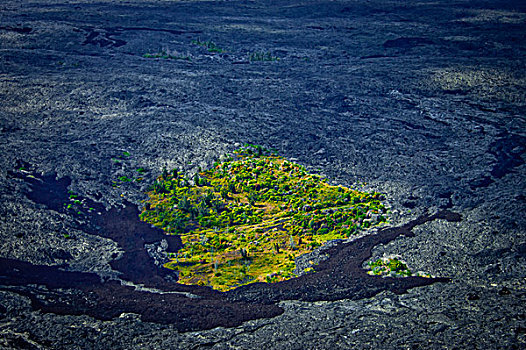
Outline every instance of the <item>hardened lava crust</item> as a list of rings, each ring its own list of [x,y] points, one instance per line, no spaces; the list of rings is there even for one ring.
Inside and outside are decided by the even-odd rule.
[[[375,0],[251,1],[79,0],[5,0],[0,3],[0,295],[0,349],[203,349],[393,349],[440,348],[523,349],[526,345],[526,184],[525,163],[526,141],[526,6],[524,1],[505,0],[403,1]],[[222,292],[209,287],[177,283],[178,271],[163,267],[167,262],[183,270],[176,254],[186,237],[166,234],[137,218],[148,207],[149,193],[167,168],[191,179],[246,144],[261,145],[326,180],[329,184],[382,195],[386,223],[355,232],[358,222],[338,227],[354,233],[295,258],[301,276],[274,283],[252,283]],[[374,275],[371,266],[380,262],[399,262],[408,276]],[[323,233],[330,228],[307,224]],[[383,213],[368,213],[378,219]]]

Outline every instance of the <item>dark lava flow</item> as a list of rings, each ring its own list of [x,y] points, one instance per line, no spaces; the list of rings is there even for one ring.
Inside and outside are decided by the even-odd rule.
[[[447,210],[443,210],[433,215],[424,215],[400,227],[386,228],[380,229],[376,234],[365,236],[349,243],[342,243],[328,250],[327,254],[331,257],[316,266],[316,272],[276,284],[269,288],[266,284],[260,283],[243,286],[229,292],[227,298],[230,300],[268,302],[275,302],[281,300],[297,300],[312,301],[350,299],[359,299],[371,297],[384,290],[389,290],[399,294],[404,293],[410,288],[427,285],[437,282],[448,282],[448,278],[427,278],[419,277],[387,278],[380,276],[370,276],[362,267],[363,262],[371,258],[371,249],[380,244],[385,244],[402,235],[409,237],[413,236],[412,229],[417,226],[436,219],[444,219],[448,221],[457,221],[461,219],[460,215]]]
[[[33,309],[58,314],[87,315],[104,320],[110,320],[124,313],[133,313],[141,315],[142,321],[169,324],[173,324],[180,331],[214,328],[218,326],[231,327],[240,325],[242,322],[257,318],[273,317],[282,313],[282,309],[272,304],[267,305],[243,302],[230,302],[214,295],[206,297],[189,297],[182,293],[155,293],[137,290],[133,287],[121,285],[119,281],[114,280],[103,282],[97,274],[91,273],[64,271],[55,266],[41,266],[15,260],[0,258],[0,290],[8,290],[30,297]],[[47,286],[46,289],[34,287],[35,284]]]
[[[341,243],[327,251],[330,258],[316,266],[316,272],[275,284],[257,283],[246,285],[225,293],[218,292],[208,287],[190,286],[175,283],[177,277],[172,271],[156,265],[145,249],[145,245],[167,240],[169,251],[175,251],[182,246],[179,236],[166,236],[163,231],[138,220],[138,207],[126,202],[124,208],[112,208],[108,211],[100,204],[84,198],[83,205],[94,209],[73,211],[65,206],[71,194],[67,189],[71,182],[69,178],[57,179],[52,175],[40,176],[24,171],[12,171],[10,176],[24,179],[32,188],[27,197],[37,203],[45,204],[49,209],[69,213],[77,218],[78,227],[85,232],[114,240],[125,252],[121,257],[111,262],[112,268],[122,273],[121,279],[157,289],[157,291],[138,290],[133,287],[123,285],[117,280],[104,281],[95,273],[64,271],[58,266],[41,266],[10,259],[0,258],[0,289],[15,292],[30,298],[34,309],[58,314],[87,315],[104,320],[109,320],[123,313],[137,313],[143,321],[171,324],[181,331],[208,329],[220,326],[229,327],[236,326],[247,320],[277,316],[284,311],[275,304],[282,300],[301,300],[310,301],[367,298],[385,290],[402,293],[411,288],[448,281],[444,278],[424,278],[420,277],[388,278],[368,275],[362,267],[363,262],[371,257],[371,251],[374,246],[387,243],[400,235],[411,236],[414,227],[436,219],[459,221],[461,215],[444,210],[432,215],[425,215],[400,227],[380,229],[377,234],[366,236],[349,243]]]
[[[524,162],[522,157],[525,152],[526,154],[526,137],[519,135],[502,132],[497,140],[491,143],[488,152],[497,159],[490,172],[492,177],[488,176],[473,180],[470,184],[472,189],[483,187],[486,187],[495,182],[494,179],[500,179],[509,173],[513,172],[514,168],[521,166]]]

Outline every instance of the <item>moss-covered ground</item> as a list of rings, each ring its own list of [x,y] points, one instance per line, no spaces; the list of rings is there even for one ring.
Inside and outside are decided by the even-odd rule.
[[[153,185],[143,211],[140,215],[141,219],[163,229],[167,234],[179,234],[185,247],[171,255],[172,261],[164,266],[179,271],[179,283],[188,284],[207,285],[222,291],[253,282],[276,282],[294,277],[295,258],[317,247],[330,240],[346,238],[366,228],[386,222],[386,209],[381,202],[381,193],[366,193],[339,186],[328,185],[320,176],[308,173],[305,168],[260,147],[247,145],[222,162],[216,162],[212,168],[188,178],[175,171],[164,171]]]

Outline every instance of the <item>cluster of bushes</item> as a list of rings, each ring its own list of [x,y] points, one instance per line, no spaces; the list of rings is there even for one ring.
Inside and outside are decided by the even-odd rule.
[[[174,171],[165,170],[153,185],[140,219],[162,228],[167,232],[181,235],[184,245],[167,267],[179,270],[181,283],[210,285],[219,290],[226,290],[252,281],[274,282],[293,277],[294,257],[319,246],[328,240],[345,238],[365,228],[385,222],[386,209],[381,202],[382,196],[378,193],[359,192],[340,186],[332,186],[323,181],[319,176],[307,173],[305,168],[278,156],[273,152],[258,146],[247,145],[222,162],[216,162],[212,168],[188,178]]]
[[[367,274],[379,276],[400,277],[416,276],[429,278],[433,276],[426,273],[420,271],[415,273],[412,272],[404,261],[400,260],[396,257],[384,257],[368,263],[370,271],[369,270]]]
[[[195,40],[192,40],[192,44],[194,44],[206,48],[208,52],[215,53],[221,53],[226,51],[219,47],[213,42],[211,41],[202,41],[199,39]]]

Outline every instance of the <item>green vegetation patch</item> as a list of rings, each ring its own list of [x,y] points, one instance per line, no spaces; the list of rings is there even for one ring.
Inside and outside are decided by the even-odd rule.
[[[210,41],[202,41],[199,39],[195,40],[192,40],[191,43],[196,45],[201,46],[207,49],[208,52],[215,53],[221,53],[225,52],[225,50],[217,46],[214,42]]]
[[[122,170],[126,170],[126,174],[116,177],[112,182],[112,187],[117,188],[121,187],[122,185],[129,184],[138,183],[143,181],[143,176],[149,171],[141,166],[134,171],[129,168],[129,162],[132,158],[132,154],[126,151],[111,158],[113,165],[122,169]]]
[[[317,247],[330,240],[346,238],[362,230],[386,222],[386,209],[380,201],[383,197],[380,193],[361,192],[341,186],[333,186],[326,183],[320,176],[308,173],[305,168],[258,146],[249,145],[234,152],[234,156],[214,164],[213,168],[199,173],[190,178],[181,175],[176,170],[164,172],[153,184],[140,219],[163,229],[167,234],[180,234],[184,247],[175,254],[171,254],[172,261],[164,266],[179,271],[179,283],[188,284],[207,285],[219,290],[224,291],[256,281],[273,283],[294,277],[295,258]]]
[[[432,277],[430,274],[419,272],[414,273],[410,270],[405,262],[396,257],[385,257],[372,262],[368,263],[370,270],[367,274],[380,276],[401,277],[416,276],[429,278]]]

